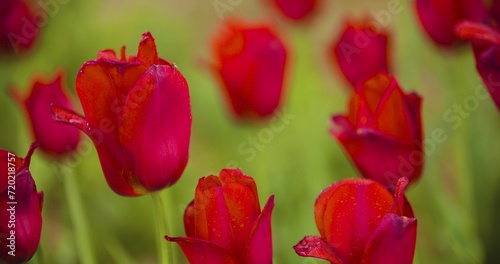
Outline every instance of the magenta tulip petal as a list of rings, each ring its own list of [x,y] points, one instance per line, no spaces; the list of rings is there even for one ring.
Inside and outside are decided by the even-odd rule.
[[[306,236],[293,247],[295,251],[299,256],[308,257],[312,257],[326,260],[333,264],[342,264],[343,262],[338,257],[328,244],[320,237],[314,236]]]
[[[417,222],[416,218],[410,218],[393,214],[386,214],[372,236],[365,249],[362,263],[407,264],[413,263],[414,251],[416,240]]]
[[[164,65],[154,65],[143,74],[127,97],[123,113],[123,119],[119,131],[120,141],[130,154],[133,161],[137,179],[144,188],[150,192],[159,190],[176,182],[181,175],[187,163],[191,128],[191,113],[188,86],[186,80],[175,67]],[[162,175],[169,175],[172,177],[162,177]]]
[[[250,235],[250,239],[245,252],[243,255],[243,258],[247,264],[271,264],[273,257],[272,235],[271,226],[271,217],[274,206],[274,194],[268,200],[261,213],[256,220],[253,225],[253,229]]]
[[[169,241],[177,243],[181,248],[188,260],[190,264],[242,264],[232,253],[221,247],[213,243],[199,239],[190,237],[172,237],[164,236]]]

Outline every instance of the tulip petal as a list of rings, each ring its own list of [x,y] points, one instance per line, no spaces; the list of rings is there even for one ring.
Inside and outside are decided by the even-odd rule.
[[[182,249],[190,264],[240,264],[241,262],[231,253],[225,249],[213,243],[199,239],[195,238],[187,237],[172,237],[164,236],[168,241],[177,243]]]
[[[210,241],[228,250],[231,250],[233,246],[232,241],[233,234],[230,225],[231,218],[224,197],[222,185],[218,177],[212,175],[201,179],[200,179],[195,192],[194,206],[195,214],[195,237],[204,240]]]
[[[195,212],[194,199],[186,208],[184,213],[184,217],[183,217],[186,236],[191,237],[195,237],[196,233],[195,228]]]
[[[9,205],[5,200],[0,203],[0,210],[7,213],[0,214],[0,233],[6,234],[14,229],[7,227],[10,214],[8,209],[15,207],[16,224],[14,228],[16,241],[15,248],[15,256],[8,255],[9,248],[4,246],[0,248],[0,256],[7,256],[4,260],[10,263],[25,263],[33,256],[37,249],[39,244],[42,225],[41,205],[34,181],[27,167],[16,174],[15,187],[15,200],[11,201],[16,202],[15,206]],[[9,243],[6,236],[0,236],[0,244],[5,245]],[[2,197],[7,197],[7,191],[5,190],[0,195]]]
[[[100,130],[91,128],[87,120],[73,111],[52,105],[51,108],[52,115],[54,120],[75,126],[88,135],[93,141],[98,152],[104,174],[109,185],[115,192],[122,195],[133,196],[137,195],[143,192],[140,186],[133,186],[130,184],[134,183],[133,175],[127,174],[131,171],[130,166],[130,162],[127,160],[121,160],[121,162],[115,157],[111,156],[108,150],[111,149],[117,149],[117,147],[112,145],[111,142],[106,142],[104,138],[110,138],[109,134],[105,134]],[[124,150],[119,149],[115,154]],[[128,156],[117,156],[124,158]]]
[[[486,41],[493,44],[500,45],[500,33],[489,26],[482,23],[471,21],[462,21],[458,23],[455,27],[455,32],[457,36],[463,39],[470,40],[481,40]]]
[[[413,132],[414,130],[414,135],[416,135],[416,142],[419,148],[421,148],[422,134],[422,119],[421,115],[422,101],[422,97],[416,93],[413,92],[406,95],[405,98],[409,115],[410,115],[412,121],[410,122]]]
[[[401,89],[394,78],[392,78],[383,97],[380,100],[378,108],[375,117],[375,125],[378,130],[387,135],[395,138],[409,145],[415,144],[412,139],[416,137],[413,128],[413,120],[406,105],[405,96]]]
[[[92,133],[90,133],[91,129],[92,129],[86,119],[80,115],[71,110],[55,105],[51,105],[50,108],[50,112],[51,110],[52,117],[56,122],[60,122],[68,124],[73,126],[79,129],[83,132],[92,137]]]
[[[187,163],[192,122],[188,86],[187,82],[179,71],[175,67],[166,65],[153,65],[143,74],[126,98],[122,123],[119,129],[119,140],[131,155],[137,179],[144,188],[150,192],[162,189],[175,183],[182,174]]]
[[[351,125],[349,120],[344,116],[338,115],[332,117],[332,122],[330,131],[333,136],[340,142],[352,161],[363,176],[377,181],[386,186],[394,186],[400,177],[406,177],[413,181],[420,177],[423,166],[423,158],[422,151],[417,145],[407,146],[374,130],[362,129],[354,130],[355,128]]]
[[[149,68],[152,64],[157,64],[158,59],[158,55],[156,45],[154,39],[151,34],[152,33],[147,32],[142,35],[142,37],[143,37],[140,42],[138,49],[138,53],[137,58],[142,64]]]
[[[498,81],[500,78],[500,63],[498,58],[500,58],[500,33],[488,26],[482,24],[469,21],[465,21],[457,25],[456,29],[458,37],[474,40],[472,42],[476,60],[476,68],[493,99],[498,109],[500,110],[500,82]]]
[[[271,217],[274,206],[274,195],[269,197],[269,198],[261,213],[255,221],[253,225],[252,230],[249,236],[249,242],[246,246],[245,252],[243,255],[243,259],[245,260],[244,264],[271,264],[273,257],[272,237],[271,222]]]
[[[373,234],[365,249],[363,257],[362,263],[407,264],[411,264],[413,260],[416,240],[417,222],[416,218],[410,218],[393,214],[386,214],[382,219],[379,225]]]
[[[315,215],[317,219],[322,217],[318,222],[323,224],[323,238],[338,256],[342,260],[349,263],[359,263],[363,254],[363,250],[371,235],[380,223],[381,217],[390,211],[394,203],[394,199],[391,193],[382,185],[372,181],[360,179],[347,179],[330,186],[335,191],[324,191],[317,200],[315,207]]]
[[[338,258],[338,257],[332,249],[321,237],[313,236],[306,236],[293,247],[295,251],[299,256],[316,258],[323,259],[328,261],[332,264],[343,264],[342,260]]]
[[[260,212],[260,206],[255,183],[252,178],[245,175],[238,169],[225,169],[220,172],[219,178],[223,185],[223,192],[224,198],[230,217],[230,225],[232,237],[232,242],[233,252],[241,253],[246,245],[249,236],[252,231],[252,225],[259,216]]]

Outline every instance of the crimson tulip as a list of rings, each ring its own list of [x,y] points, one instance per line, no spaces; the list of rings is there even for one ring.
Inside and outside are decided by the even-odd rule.
[[[191,264],[203,263],[238,264],[267,264],[272,263],[272,255],[271,216],[274,205],[274,195],[269,198],[261,212],[256,184],[252,178],[243,174],[239,169],[223,169],[218,176],[212,175],[200,179],[196,188],[194,200],[187,206],[184,216],[184,224],[187,237],[165,237],[167,240],[178,244]]]
[[[278,36],[275,29],[266,24],[251,24],[236,20],[225,20],[223,25],[217,33],[212,47],[215,61],[212,68],[219,78],[225,94],[236,117],[242,119],[246,118],[265,117],[272,115],[278,108],[282,97],[287,56],[285,46]]]
[[[37,26],[33,24],[34,18],[35,18],[26,2],[23,0],[2,0],[0,3],[0,53],[6,53],[22,51],[29,49],[34,43],[38,35],[38,30]]]
[[[331,133],[342,145],[363,176],[374,180],[386,186],[393,186],[399,178],[404,177],[414,181],[420,177],[424,161],[422,145],[421,98],[415,93],[405,94],[400,87],[395,78],[381,72],[356,88],[350,99],[347,113],[343,115],[333,115]]]
[[[443,46],[451,46],[457,43],[457,39],[454,34],[454,30],[455,24],[461,20],[466,20],[481,21],[488,17],[488,12],[482,0],[416,0],[416,9],[421,23],[423,27],[432,40],[436,43]]]
[[[295,21],[302,20],[311,16],[317,8],[318,4],[318,0],[271,0],[271,4],[277,7],[282,14],[290,19]]]
[[[69,109],[74,109],[73,105],[68,96],[67,89],[63,84],[63,72],[59,71],[55,76],[46,79],[43,77],[35,77],[31,89],[30,95],[26,97],[20,94],[19,89],[13,89],[12,94],[20,106],[25,109],[29,119],[35,140],[39,143],[40,148],[47,153],[55,157],[60,157],[75,150],[77,148],[80,138],[80,133],[76,128],[55,122],[52,118],[50,107],[53,103]]]
[[[333,42],[330,48],[330,55],[333,63],[338,65],[343,74],[349,83],[354,87],[368,79],[379,72],[389,72],[388,43],[389,36],[383,32],[374,32],[372,28],[368,24],[362,25],[349,22],[345,24],[343,32],[339,39]]]
[[[24,263],[31,259],[38,247],[40,239],[42,224],[42,216],[43,192],[37,192],[35,183],[29,170],[30,159],[37,145],[35,142],[31,147],[27,155],[24,159],[6,150],[0,149],[0,179],[0,212],[0,234],[0,262],[4,263]]]
[[[104,174],[109,185],[118,195],[135,196],[158,191],[175,183],[180,177],[187,163],[192,121],[188,85],[184,77],[174,64],[158,57],[155,42],[150,33],[145,33],[139,45],[137,56],[125,56],[125,46],[121,50],[119,59],[113,50],[100,51],[96,60],[86,62],[79,71],[76,80],[76,90],[86,117],[80,116],[72,111],[56,106],[52,107],[54,118],[59,121],[76,126],[89,135],[96,147]]]
[[[457,24],[456,31],[458,37],[472,41],[472,46],[474,51],[476,63],[476,68],[498,108],[500,111],[500,33],[497,28],[476,22],[468,21],[463,21]]]
[[[411,207],[404,196],[403,191],[409,181],[405,178],[401,178],[398,182],[394,195],[379,183],[366,179],[348,179],[335,183],[323,191],[317,198],[314,209],[316,224],[321,236],[306,236],[293,247],[299,256],[319,258],[335,264],[360,263],[387,264],[411,264],[413,259],[416,240],[417,219],[415,218]]]

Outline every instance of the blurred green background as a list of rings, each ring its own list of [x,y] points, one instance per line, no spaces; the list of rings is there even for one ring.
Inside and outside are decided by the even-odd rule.
[[[177,64],[189,83],[192,100],[193,128],[189,163],[180,181],[165,192],[172,236],[183,236],[182,215],[185,207],[192,199],[198,178],[217,173],[226,166],[237,166],[257,181],[262,206],[271,194],[276,194],[276,204],[273,215],[274,263],[324,263],[318,260],[298,257],[291,247],[305,235],[319,234],[314,221],[313,204],[320,191],[336,181],[358,175],[339,145],[328,133],[329,118],[333,113],[344,112],[350,88],[326,56],[329,43],[340,35],[345,18],[361,19],[372,11],[387,9],[388,0],[325,1],[313,19],[305,23],[293,23],[286,20],[264,0],[255,1],[243,0],[224,16],[240,16],[251,20],[266,19],[276,23],[289,49],[290,59],[286,82],[287,86],[283,107],[293,116],[281,131],[275,133],[251,161],[238,147],[271,126],[266,122],[247,124],[236,123],[230,114],[215,80],[200,61],[210,61],[210,40],[221,21],[212,1],[173,1],[69,0],[50,16],[35,49],[27,55],[0,57],[0,147],[24,156],[32,139],[24,116],[7,94],[10,84],[27,90],[33,74],[52,75],[58,67],[66,69],[68,85],[74,97],[74,79],[84,61],[95,59],[98,50],[110,48],[117,50],[126,44],[128,54],[135,54],[142,33],[149,30],[155,38],[160,56]],[[415,90],[424,97],[423,119],[427,139],[435,129],[443,129],[447,140],[429,147],[423,177],[406,192],[419,222],[415,263],[498,263],[500,259],[500,231],[497,227],[500,198],[500,140],[496,139],[500,130],[500,116],[491,99],[477,100],[478,105],[459,118],[460,125],[445,120],[442,115],[454,109],[454,105],[470,101],[477,88],[484,89],[475,69],[473,56],[467,45],[454,51],[440,49],[431,43],[420,27],[411,1],[401,1],[402,12],[391,17],[387,30],[392,34],[391,59],[394,72],[405,91]],[[44,258],[46,263],[78,263],[77,243],[81,238],[74,232],[64,188],[67,177],[74,177],[80,191],[90,230],[89,234],[98,263],[156,263],[156,232],[151,197],[128,198],[118,196],[110,190],[105,181],[93,146],[86,137],[78,156],[72,156],[66,165],[73,168],[73,173],[58,175],[57,166],[39,151],[33,157],[31,170],[39,189],[45,193],[43,230],[38,258]],[[179,248],[175,246],[176,263],[187,263]]]

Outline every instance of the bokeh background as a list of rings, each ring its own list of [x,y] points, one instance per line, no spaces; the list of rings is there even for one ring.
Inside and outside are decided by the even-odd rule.
[[[229,112],[216,81],[205,66],[211,61],[210,42],[221,20],[211,0],[198,1],[150,0],[137,1],[113,0],[68,0],[57,3],[58,9],[48,19],[33,50],[26,54],[0,57],[0,147],[24,156],[32,139],[25,117],[6,92],[13,84],[27,91],[34,74],[53,75],[56,69],[65,68],[66,82],[76,102],[74,82],[78,70],[85,61],[94,59],[99,50],[127,45],[127,53],[135,54],[142,32],[150,31],[155,38],[160,56],[176,63],[190,84],[193,116],[193,132],[188,166],[178,183],[164,192],[172,236],[184,235],[182,216],[185,206],[191,201],[198,178],[217,173],[226,166],[238,167],[256,179],[262,206],[271,194],[276,194],[276,204],[273,215],[274,263],[324,263],[318,260],[298,257],[291,247],[304,236],[317,234],[313,211],[314,202],[319,193],[334,181],[359,176],[338,143],[327,133],[331,114],[344,111],[350,87],[327,56],[328,45],[340,35],[345,19],[374,19],[370,13],[386,9],[390,0],[376,0],[324,1],[315,16],[305,23],[293,23],[282,16],[264,0],[243,0],[223,17],[237,16],[252,20],[268,20],[276,24],[286,42],[291,61],[286,76],[286,92],[282,107],[290,116],[283,130],[274,132],[272,139],[261,143],[254,160],[240,150],[240,146],[271,126],[269,122],[245,123],[236,122]],[[461,114],[453,112],[455,105],[461,105],[474,99],[476,89],[484,89],[475,69],[473,56],[468,45],[451,51],[439,48],[429,41],[416,18],[413,1],[400,1],[403,11],[392,16],[386,29],[391,35],[391,61],[395,75],[406,91],[415,90],[423,96],[423,119],[426,139],[430,139],[434,129],[443,129],[446,138],[445,142],[429,144],[423,177],[406,192],[418,219],[418,236],[414,263],[498,263],[500,259],[500,231],[498,227],[500,195],[500,141],[497,137],[500,130],[500,114],[490,99],[475,99],[478,103]],[[156,263],[156,232],[151,197],[127,198],[114,194],[105,182],[94,147],[86,138],[77,154],[68,157],[67,165],[58,165],[38,151],[33,158],[31,170],[39,190],[45,192],[41,246],[33,263],[79,263],[77,245],[83,234],[91,239],[98,263]],[[70,176],[80,191],[85,213],[81,218],[91,228],[84,234],[75,233],[69,212],[69,201],[64,185]],[[179,248],[174,245],[176,263],[187,263]],[[449,111],[461,121],[449,122],[442,116]],[[60,166],[72,168],[61,174]]]

